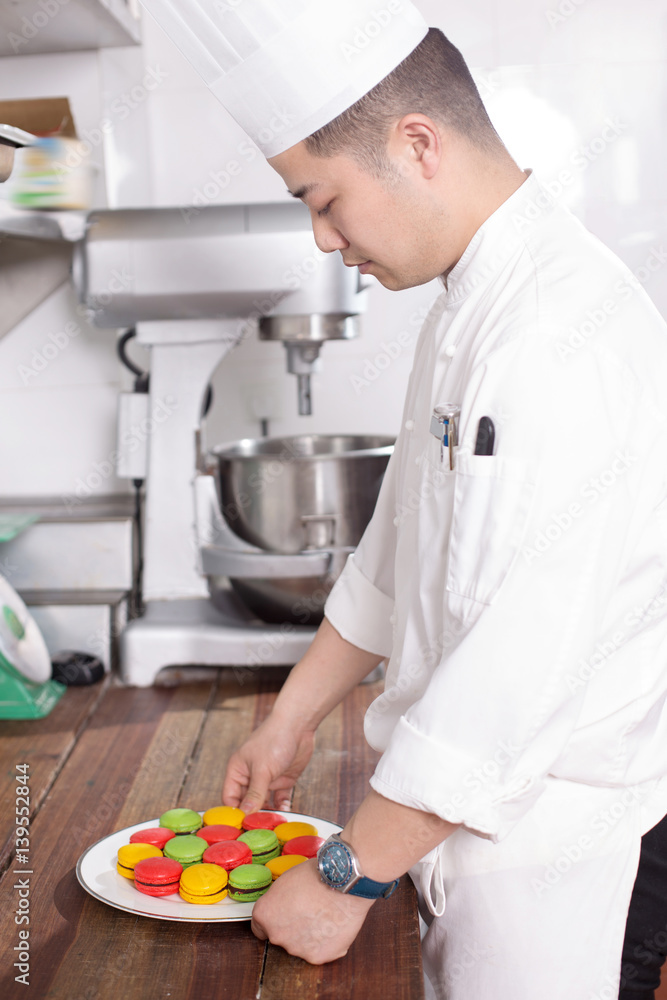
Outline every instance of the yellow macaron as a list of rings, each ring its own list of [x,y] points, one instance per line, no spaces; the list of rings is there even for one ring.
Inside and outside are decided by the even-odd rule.
[[[210,904],[221,901],[227,896],[228,873],[225,869],[215,864],[202,863],[193,865],[184,870],[180,878],[179,894],[187,902],[197,904]]]
[[[203,820],[204,826],[217,825],[227,825],[241,829],[245,813],[240,809],[233,807],[219,806],[206,810],[203,815]]]
[[[290,869],[307,860],[306,857],[299,855],[283,855],[265,863],[265,867],[271,871],[273,881]]]
[[[158,848],[151,844],[130,843],[119,848],[117,859],[117,870],[120,874],[129,879],[134,879],[134,869],[136,864],[143,859],[151,857],[159,857],[163,856],[163,852]]]
[[[305,836],[317,836],[318,834],[316,827],[308,823],[294,821],[281,824],[275,827],[274,831],[281,845],[295,838]]]

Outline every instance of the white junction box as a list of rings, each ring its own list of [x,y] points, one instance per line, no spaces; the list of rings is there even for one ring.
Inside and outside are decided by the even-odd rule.
[[[150,433],[149,400],[149,393],[120,393],[118,399],[118,413],[117,438],[119,449],[116,471],[117,478],[138,479],[145,479],[147,471],[147,445]]]

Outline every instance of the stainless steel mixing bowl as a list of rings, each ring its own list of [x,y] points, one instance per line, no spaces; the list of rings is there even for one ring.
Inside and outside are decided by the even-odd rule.
[[[330,572],[324,577],[272,579],[231,580],[233,588],[251,610],[264,621],[275,623],[315,624],[322,620],[324,602],[349,553],[358,543],[373,512],[386,467],[393,450],[394,438],[385,436],[337,435],[302,435],[291,437],[242,440],[214,448],[210,456],[216,468],[219,498],[222,512],[230,526],[240,537],[268,551],[289,554],[320,548],[333,549],[335,554]],[[226,581],[215,577],[209,579],[212,599],[226,587]]]

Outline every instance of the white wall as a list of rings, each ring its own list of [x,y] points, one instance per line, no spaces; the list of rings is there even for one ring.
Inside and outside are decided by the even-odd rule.
[[[0,442],[0,496],[67,496],[91,483],[95,493],[126,491],[126,483],[117,479],[108,459],[115,449],[116,402],[119,389],[128,387],[129,380],[116,359],[114,332],[92,329],[87,323],[67,282],[0,340],[0,425],[4,429]],[[144,79],[150,70],[141,48],[0,58],[0,95],[5,99],[68,96],[78,134],[90,144],[86,160],[96,168],[95,207],[146,204],[151,199]],[[0,198],[7,198],[7,189],[0,186]],[[111,123],[105,132],[100,126],[105,120]]]
[[[656,272],[644,266],[660,262],[667,243],[667,195],[662,187],[667,156],[667,0],[480,0],[415,0],[431,24],[442,28],[470,62],[495,124],[521,166],[531,166],[557,190],[561,171],[570,173],[561,195],[584,222],[637,272],[661,311],[667,316],[667,284],[662,262]],[[159,28],[146,16],[143,48],[0,60],[0,92],[8,96],[68,93],[73,103],[78,126],[93,129],[105,115],[114,121],[113,135],[92,155],[104,171],[108,201],[111,206],[184,205],[206,198],[216,204],[288,199],[282,183],[259,155],[250,160],[240,149],[245,137]],[[411,361],[411,349],[405,349],[367,386],[352,383],[352,376],[373,376],[375,361],[403,330],[416,337],[418,317],[439,290],[435,284],[399,294],[373,287],[361,339],[353,343],[330,343],[323,348],[324,373],[314,378],[314,416],[298,418],[294,377],[286,375],[283,346],[247,338],[215,374],[216,402],[208,421],[208,443],[259,434],[259,411],[271,411],[271,433],[350,431],[396,432]],[[22,445],[51,471],[39,477],[16,464],[8,474],[7,461],[18,462],[17,451],[1,453],[1,492],[59,492],[113,449],[113,398],[120,380],[109,333],[85,331],[57,367],[68,393],[65,400],[44,377],[37,390],[6,387],[0,398],[0,418],[19,413]],[[16,335],[11,364],[34,338],[42,340],[62,303],[55,300]],[[79,428],[76,449],[69,438],[72,409],[86,428]],[[243,164],[237,176],[226,174],[230,160]],[[0,341],[0,366],[12,340]],[[141,96],[146,76],[156,84]],[[109,488],[123,488],[110,479]]]

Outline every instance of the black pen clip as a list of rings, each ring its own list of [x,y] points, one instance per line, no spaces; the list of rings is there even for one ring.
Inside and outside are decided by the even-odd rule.
[[[474,454],[484,456],[492,456],[493,454],[495,439],[495,430],[493,422],[488,416],[482,416],[479,422],[476,444]]]

